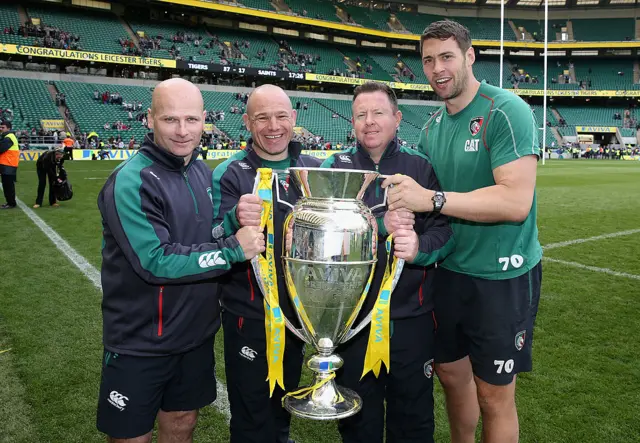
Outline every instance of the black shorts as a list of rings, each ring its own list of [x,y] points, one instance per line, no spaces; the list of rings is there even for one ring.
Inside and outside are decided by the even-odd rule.
[[[102,374],[97,415],[97,426],[98,430],[114,438],[134,438],[144,435],[152,430],[158,411],[190,411],[199,409],[213,402],[216,398],[216,390],[214,350],[214,337],[199,346],[183,354],[157,357],[143,357],[119,354],[104,350],[102,366]]]
[[[526,372],[532,370],[532,351],[533,331],[538,308],[542,275],[542,267],[540,262],[520,277],[504,280],[490,280],[473,277],[441,268],[437,270],[434,281],[435,299],[435,315],[437,324],[436,341],[436,363],[448,363],[469,356],[475,375],[486,382],[495,385],[506,385],[512,382],[515,373]]]

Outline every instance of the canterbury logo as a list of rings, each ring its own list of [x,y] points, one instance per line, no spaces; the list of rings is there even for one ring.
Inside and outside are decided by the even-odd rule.
[[[202,254],[199,258],[198,263],[201,268],[206,268],[221,265],[226,265],[227,263],[222,256],[222,251],[217,251],[209,253]]]
[[[126,406],[126,402],[124,401],[129,401],[128,397],[125,396],[121,394],[116,391],[111,391],[109,397],[108,401],[114,406],[120,410],[124,410]]]
[[[246,346],[243,346],[239,354],[250,361],[252,361],[256,358],[257,352],[250,348]]]
[[[344,163],[352,163],[352,161],[350,157],[346,155],[339,155],[338,158]]]

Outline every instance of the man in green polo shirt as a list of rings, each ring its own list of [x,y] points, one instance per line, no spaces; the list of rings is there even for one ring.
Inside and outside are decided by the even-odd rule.
[[[437,211],[449,216],[457,246],[456,250],[443,261],[435,281],[435,314],[438,326],[436,337],[436,369],[445,392],[453,443],[473,443],[480,412],[483,419],[483,443],[517,443],[519,431],[515,397],[515,374],[532,369],[531,344],[540,291],[542,250],[538,241],[535,186],[537,161],[540,154],[534,117],[528,104],[512,93],[476,80],[472,71],[475,55],[468,29],[455,22],[446,20],[430,24],[421,37],[421,53],[424,71],[436,94],[444,100],[444,106],[432,115],[420,134],[419,149],[428,155],[444,192],[424,189],[408,176],[392,176],[383,183],[383,187],[395,184],[389,191],[389,210],[407,208],[417,212]]]

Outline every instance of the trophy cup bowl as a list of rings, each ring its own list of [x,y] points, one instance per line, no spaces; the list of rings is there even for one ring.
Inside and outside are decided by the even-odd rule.
[[[289,294],[302,327],[299,331],[306,341],[314,346],[317,352],[306,364],[314,372],[315,378],[310,387],[301,390],[302,394],[290,393],[283,398],[283,407],[295,416],[318,420],[330,420],[346,418],[358,412],[362,404],[360,397],[353,391],[339,386],[334,382],[335,371],[343,365],[343,359],[333,353],[338,345],[356,334],[351,328],[359,312],[367,292],[376,261],[377,228],[375,220],[370,210],[361,199],[367,187],[379,174],[368,171],[315,168],[289,168],[295,186],[299,187],[303,196],[297,203],[285,222],[284,270]]]

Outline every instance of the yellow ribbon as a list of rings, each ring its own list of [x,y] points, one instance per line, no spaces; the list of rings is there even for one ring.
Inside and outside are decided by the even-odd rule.
[[[0,354],[2,354],[10,351],[12,349],[11,348],[4,350],[0,351]]]
[[[265,330],[266,336],[268,372],[267,380],[269,383],[270,397],[277,383],[284,390],[283,360],[285,347],[285,321],[279,303],[275,260],[274,241],[273,198],[272,185],[273,177],[272,170],[268,168],[258,168],[259,180],[256,192],[262,201],[261,229],[267,228],[266,247],[266,257],[258,254],[258,260],[264,287]]]
[[[327,377],[322,379],[318,382],[311,386],[302,388],[298,390],[285,394],[282,399],[283,406],[286,397],[290,397],[298,399],[302,399],[311,394],[312,399],[313,399],[317,391],[323,386],[332,380],[336,377],[336,372],[331,372]],[[336,398],[334,399],[336,404],[340,403],[344,401],[344,397],[336,389]]]
[[[397,259],[391,253],[392,235],[389,235],[386,240],[385,245],[387,253],[387,264],[378,296],[372,311],[371,323],[366,355],[361,379],[371,370],[377,378],[379,375],[381,367],[384,364],[388,373],[390,369],[390,305],[393,279],[396,273],[397,265]]]

